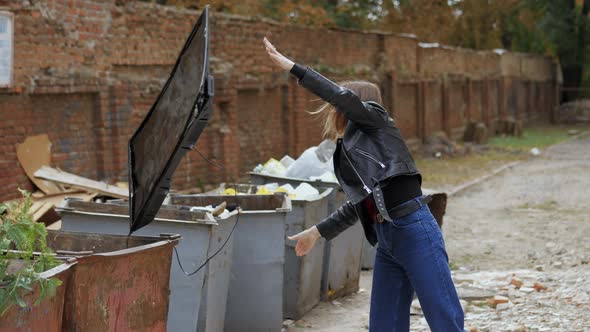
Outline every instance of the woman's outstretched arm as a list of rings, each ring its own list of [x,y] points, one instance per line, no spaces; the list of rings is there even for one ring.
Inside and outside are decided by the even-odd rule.
[[[289,71],[298,78],[299,84],[329,103],[336,107],[336,110],[343,113],[349,120],[354,122],[366,129],[377,129],[386,126],[387,122],[388,114],[383,108],[361,101],[359,97],[351,90],[338,85],[320,74],[313,69],[296,64],[292,61],[279,53],[265,36],[264,41],[266,50],[271,59],[274,63],[285,71]]]

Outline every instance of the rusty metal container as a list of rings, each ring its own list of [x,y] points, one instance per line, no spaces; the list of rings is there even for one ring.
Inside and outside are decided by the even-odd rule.
[[[56,252],[66,252],[76,257],[76,264],[66,290],[63,323],[63,330],[76,331],[165,331],[169,299],[169,267],[171,263],[173,247],[180,241],[179,235],[155,237],[123,236],[77,233],[58,231],[48,231],[48,245]]]
[[[363,246],[364,242],[366,242],[360,222],[357,223],[343,232],[338,237],[326,242],[324,248],[323,269],[321,287],[321,299],[327,301],[357,292],[359,287]],[[338,183],[307,180],[301,179],[266,175],[250,172],[250,181],[255,184],[277,183],[282,184],[289,183],[295,187],[304,181],[315,187],[328,187],[333,189],[332,193],[328,196],[327,216],[334,211],[347,200],[346,194],[342,191]],[[322,218],[315,220],[310,226],[321,221]]]
[[[13,307],[0,321],[0,331],[165,331],[169,299],[169,267],[171,263],[173,247],[179,242],[181,236],[175,235],[156,237],[119,236],[58,231],[48,231],[47,243],[61,259],[69,258],[67,262],[43,273],[42,276],[59,278],[62,282],[54,296],[43,301],[39,306],[28,309]]]
[[[170,194],[167,201],[172,205],[201,206],[215,205],[225,202],[229,204],[235,204],[240,205],[239,220],[233,235],[234,246],[225,318],[225,331],[278,331],[282,328],[283,318],[283,275],[285,235],[288,214],[291,210],[291,201],[285,194],[263,195],[223,195],[215,193],[190,195]],[[251,302],[256,298],[255,305]]]
[[[176,260],[164,270],[170,275],[170,304],[167,310],[167,330],[172,331],[222,331],[225,318],[225,309],[233,244],[232,237],[223,249],[203,270],[192,276],[185,275]],[[133,234],[151,236],[163,233],[178,233],[184,238],[177,247],[183,267],[189,272],[197,268],[217,251],[228,237],[235,220],[236,212],[225,218],[213,218],[211,214],[199,211],[193,212],[184,207],[163,205],[153,222],[137,231]],[[62,230],[77,232],[86,232],[123,235],[129,233],[128,216],[128,206],[126,202],[104,203],[83,202],[75,199],[66,199],[57,210],[62,216]]]
[[[66,291],[69,285],[73,271],[72,267],[77,263],[74,259],[42,273],[41,276],[45,278],[56,278],[60,280],[62,284],[56,289],[56,294],[53,296],[44,300],[37,306],[32,305],[34,301],[33,294],[38,293],[38,286],[34,288],[34,292],[25,296],[24,301],[30,306],[27,308],[22,308],[15,304],[2,316],[0,316],[0,332],[14,331],[33,332],[38,331],[57,332],[62,331],[63,317],[63,313]]]

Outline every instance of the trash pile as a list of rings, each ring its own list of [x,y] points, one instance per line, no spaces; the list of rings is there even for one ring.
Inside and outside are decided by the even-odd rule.
[[[320,191],[307,183],[304,182],[295,187],[290,184],[279,185],[279,183],[270,183],[262,185],[253,186],[249,188],[245,189],[238,187],[237,192],[235,188],[221,188],[220,192],[224,195],[245,195],[249,194],[264,195],[271,195],[277,193],[286,193],[290,199],[301,200],[312,200],[317,199],[320,195]]]
[[[335,150],[336,145],[332,140],[326,139],[318,146],[314,146],[307,149],[296,160],[286,154],[280,161],[273,158],[269,159],[265,164],[260,164],[255,167],[253,172],[265,175],[302,179],[307,180],[316,180],[335,183],[337,182],[334,172],[332,156]]]
[[[51,153],[51,143],[47,134],[27,137],[24,142],[17,145],[17,157],[26,174],[39,190],[32,193],[33,202],[31,209],[34,221],[44,223],[49,229],[59,227],[60,216],[54,209],[67,197],[76,198],[89,202],[100,196],[109,198],[128,199],[128,191],[126,183],[120,183],[115,186],[85,178],[50,167]]]

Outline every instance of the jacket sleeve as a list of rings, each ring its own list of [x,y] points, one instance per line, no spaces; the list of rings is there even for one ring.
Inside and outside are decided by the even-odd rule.
[[[338,85],[333,82],[314,70],[308,67],[305,71],[303,75],[298,81],[299,84],[325,101],[331,104],[349,120],[355,122],[360,128],[368,130],[373,130],[385,127],[387,124],[388,115],[386,111],[375,103],[371,103],[363,102],[352,90]]]
[[[328,241],[334,238],[348,228],[355,224],[358,220],[358,216],[355,208],[353,204],[349,201],[348,201],[340,207],[329,216],[323,220],[318,224],[316,226],[321,236],[328,240]]]

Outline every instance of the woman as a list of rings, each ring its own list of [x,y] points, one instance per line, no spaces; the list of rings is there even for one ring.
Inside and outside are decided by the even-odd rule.
[[[268,40],[264,38],[265,48],[273,63],[297,77],[299,84],[327,102],[316,112],[325,116],[324,131],[326,135],[337,139],[337,146],[333,156],[335,175],[350,200],[318,224],[290,238],[297,241],[295,252],[300,256],[307,254],[320,236],[329,241],[360,219],[367,239],[373,246],[379,242],[374,267],[369,326],[371,331],[409,331],[410,307],[415,290],[431,330],[444,332],[463,331],[464,315],[451,276],[442,234],[427,205],[431,197],[421,195],[421,176],[401,135],[393,120],[382,106],[379,88],[371,83],[360,81],[343,83],[339,86],[313,70],[297,64],[280,54]]]

